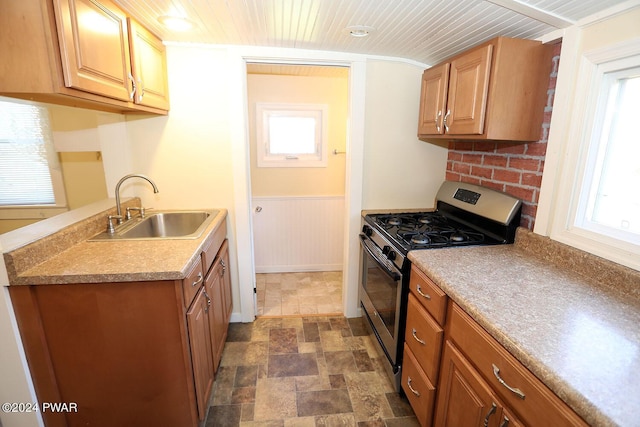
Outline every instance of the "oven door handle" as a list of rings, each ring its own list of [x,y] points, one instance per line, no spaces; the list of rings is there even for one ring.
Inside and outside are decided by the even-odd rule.
[[[395,281],[399,281],[402,277],[400,273],[392,270],[389,266],[382,262],[374,253],[367,243],[369,242],[368,238],[364,234],[360,234],[361,245],[381,269]]]

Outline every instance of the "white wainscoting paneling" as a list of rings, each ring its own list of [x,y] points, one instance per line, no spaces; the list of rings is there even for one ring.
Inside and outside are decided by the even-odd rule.
[[[307,197],[253,197],[252,202],[254,211],[253,218],[255,268],[256,273],[308,271],[333,271],[342,270],[343,250],[344,196],[309,196]]]

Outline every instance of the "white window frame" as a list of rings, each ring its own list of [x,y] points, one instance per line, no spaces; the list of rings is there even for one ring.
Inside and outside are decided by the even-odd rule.
[[[328,159],[328,106],[324,104],[290,104],[268,103],[256,103],[256,121],[257,167],[269,167],[282,168],[293,167],[327,167]],[[280,154],[271,154],[269,147],[270,143],[269,138],[270,133],[269,122],[270,117],[282,117],[282,116],[314,118],[317,124],[315,131],[315,153],[308,154],[295,152]]]
[[[53,188],[55,202],[51,204],[11,205],[0,205],[0,220],[21,220],[42,219],[52,217],[61,213],[68,211],[67,203],[62,171],[58,159],[53,143],[53,136],[50,128],[45,130],[47,133],[43,142],[47,153],[48,162]],[[48,109],[44,106],[21,100],[0,97],[0,101],[21,104],[33,105],[40,109],[45,109],[50,123],[50,115]]]
[[[569,116],[571,121],[567,141],[567,147],[562,159],[556,196],[555,210],[551,227],[550,237],[561,242],[640,271],[640,245],[626,239],[621,239],[613,233],[602,234],[603,230],[596,227],[583,227],[580,217],[584,208],[580,205],[581,195],[589,190],[583,187],[589,182],[593,158],[593,150],[599,147],[599,132],[603,118],[598,116],[603,110],[598,104],[601,99],[602,87],[607,84],[608,73],[640,65],[640,38],[583,53],[580,59],[577,82],[584,89],[576,92],[572,111]]]

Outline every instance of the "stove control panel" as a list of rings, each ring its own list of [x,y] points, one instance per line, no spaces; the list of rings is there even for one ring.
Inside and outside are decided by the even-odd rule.
[[[469,204],[475,205],[478,201],[481,195],[482,194],[472,191],[466,189],[458,188],[453,197],[453,198]]]

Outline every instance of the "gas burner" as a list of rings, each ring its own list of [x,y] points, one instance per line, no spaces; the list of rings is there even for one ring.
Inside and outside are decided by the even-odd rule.
[[[387,225],[394,226],[398,226],[402,224],[402,219],[399,217],[394,216],[389,218],[385,221]]]
[[[421,216],[418,220],[419,223],[424,224],[431,224],[433,221],[434,220],[432,216]]]
[[[449,237],[450,240],[457,243],[464,242],[470,239],[468,237],[466,234],[459,230],[457,230],[452,233]]]
[[[425,234],[419,233],[421,234],[416,234],[412,237],[411,238],[411,243],[421,245],[429,244],[431,240],[429,236]]]
[[[477,244],[485,242],[485,235],[471,230],[463,230],[457,229],[447,237],[452,245],[460,245]]]

